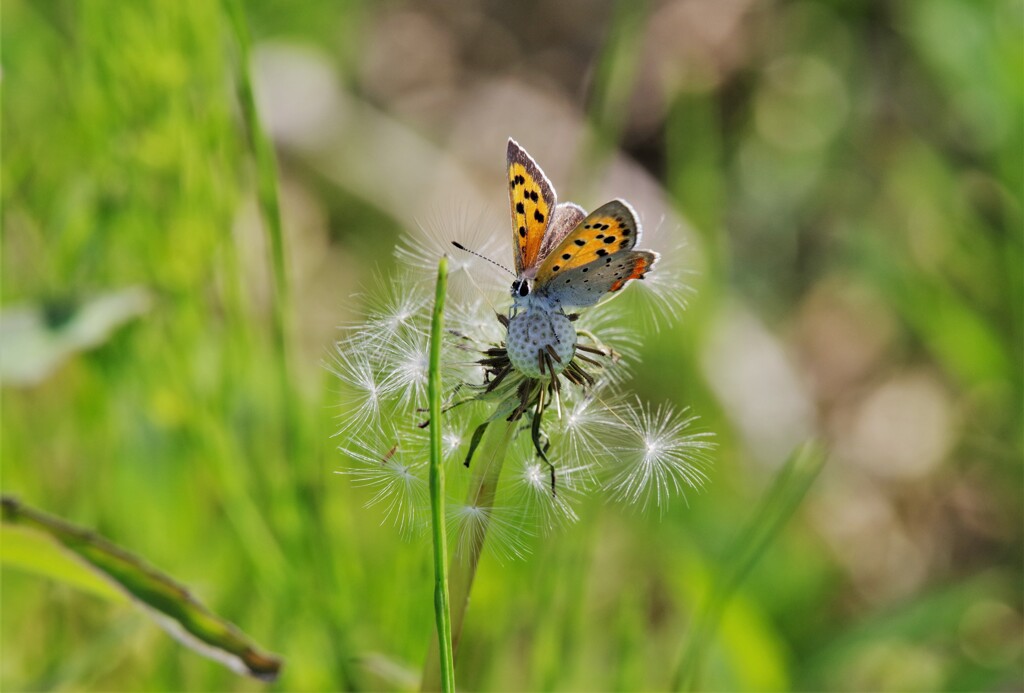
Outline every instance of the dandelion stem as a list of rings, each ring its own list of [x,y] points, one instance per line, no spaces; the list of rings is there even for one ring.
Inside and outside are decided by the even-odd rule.
[[[448,560],[445,506],[445,470],[442,457],[441,396],[440,354],[443,335],[444,304],[447,281],[447,257],[442,257],[439,263],[431,331],[429,361],[428,390],[430,417],[430,468],[429,487],[431,499],[435,581],[434,604],[437,630],[435,642],[441,643],[437,655],[441,688],[446,693],[454,692],[454,665],[448,579]]]
[[[815,442],[808,442],[797,448],[789,457],[775,478],[772,485],[740,534],[726,552],[728,559],[722,570],[722,579],[715,581],[710,594],[694,621],[682,653],[670,690],[693,690],[696,685],[703,654],[708,643],[712,640],[731,597],[798,507],[826,461],[825,452]]]
[[[479,531],[474,534],[474,540],[465,551],[453,557],[451,565],[450,590],[452,609],[452,647],[457,651],[472,586],[486,538],[489,513],[493,510],[496,490],[507,450],[518,422],[496,421],[487,427],[481,447],[474,460],[466,504],[480,510],[482,519]],[[431,645],[425,665],[421,686],[423,691],[434,691],[440,689],[441,673],[438,669],[438,641],[436,636]]]

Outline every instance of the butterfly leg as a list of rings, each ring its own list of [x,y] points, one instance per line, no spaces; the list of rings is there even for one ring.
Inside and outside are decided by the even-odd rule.
[[[548,313],[548,318],[550,334],[553,336],[555,343],[560,344],[561,342],[558,332],[556,328],[552,317],[552,313]],[[551,349],[549,344],[549,349]]]
[[[442,404],[442,414],[447,412],[463,404],[478,400],[475,396],[457,401],[454,399],[464,385],[460,382],[449,394]],[[423,429],[429,426],[430,419],[429,418],[417,424],[417,427]],[[426,408],[417,408],[416,413],[425,413],[430,410]]]
[[[487,385],[485,392],[493,392],[508,374],[512,372],[512,366],[505,366],[502,370],[498,371],[494,378]]]

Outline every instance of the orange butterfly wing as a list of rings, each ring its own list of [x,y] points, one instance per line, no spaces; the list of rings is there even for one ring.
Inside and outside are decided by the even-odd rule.
[[[547,256],[539,269],[536,280],[538,286],[552,279],[559,274],[631,249],[638,243],[641,233],[640,226],[631,207],[623,200],[612,200],[590,214]]]
[[[556,197],[554,189],[541,169],[520,145],[510,138],[507,150],[507,166],[510,206],[513,230],[513,245],[516,274],[521,274],[525,269],[533,267],[538,261],[544,236],[555,208]]]

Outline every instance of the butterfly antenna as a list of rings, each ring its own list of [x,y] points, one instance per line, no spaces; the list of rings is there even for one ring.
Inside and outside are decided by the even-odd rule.
[[[502,269],[515,277],[517,275],[506,267],[491,259],[477,252],[467,248],[456,241],[452,241],[452,245],[459,249],[472,254]]]

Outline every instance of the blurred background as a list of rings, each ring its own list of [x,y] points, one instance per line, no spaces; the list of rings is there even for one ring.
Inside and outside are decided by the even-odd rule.
[[[539,160],[564,198],[592,207],[613,195],[632,200],[647,226],[678,235],[694,292],[679,319],[641,334],[634,389],[646,399],[693,407],[720,443],[707,487],[658,517],[590,501],[572,528],[534,541],[527,560],[482,562],[461,649],[457,680],[467,690],[645,690],[666,688],[695,610],[720,575],[728,547],[792,448],[815,436],[831,450],[827,464],[798,512],[745,582],[708,651],[699,687],[714,690],[1016,690],[1024,686],[1022,416],[1024,5],[1017,0],[802,2],[743,0],[504,2],[244,2],[260,114],[277,150],[289,292],[276,291],[256,197],[258,178],[239,94],[245,68],[229,12],[219,2],[4,1],[1,32],[2,104],[2,485],[5,493],[101,533],[182,580],[204,601],[288,661],[277,690],[414,687],[433,626],[429,542],[403,541],[345,476],[333,434],[339,386],[321,365],[340,324],[355,318],[373,272],[388,272],[400,235],[421,225],[505,234],[504,141],[514,136]],[[6,690],[256,690],[264,688],[182,648],[135,611],[7,567],[2,572],[0,687]]]

